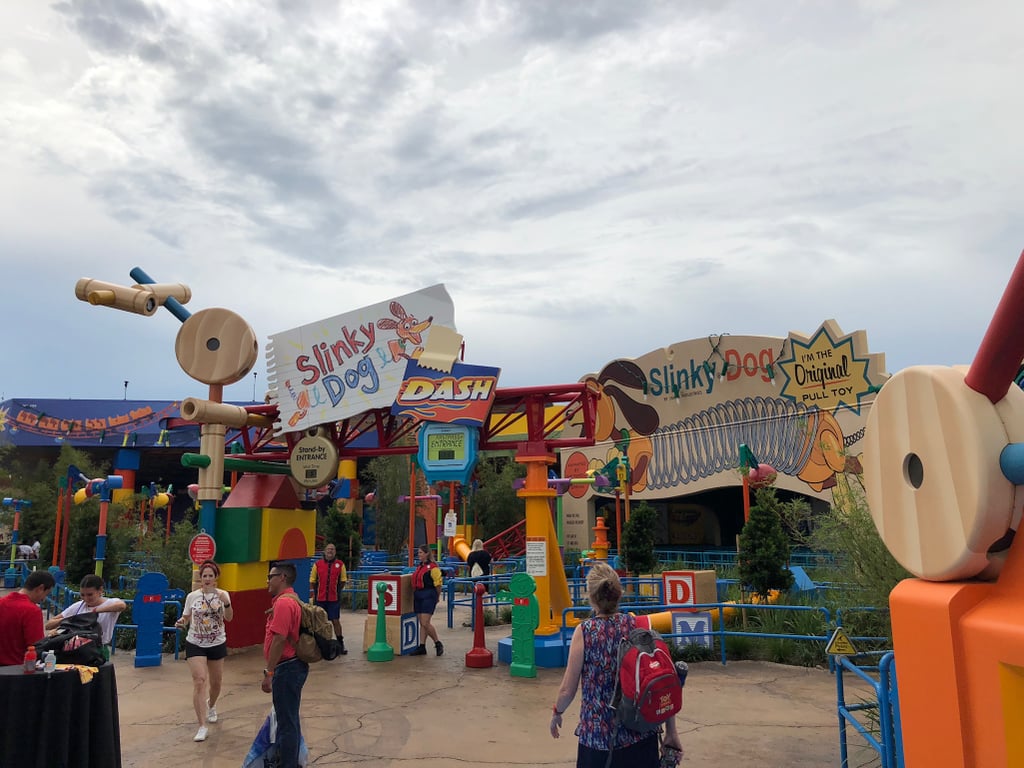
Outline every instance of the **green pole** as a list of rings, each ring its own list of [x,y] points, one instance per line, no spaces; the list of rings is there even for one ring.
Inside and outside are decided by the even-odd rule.
[[[367,659],[371,662],[386,662],[393,660],[394,652],[391,646],[386,643],[386,635],[385,594],[387,588],[386,582],[378,582],[376,587],[377,597],[377,617],[375,631],[375,641],[368,650]]]
[[[225,469],[236,471],[286,475],[291,473],[291,469],[287,465],[225,457],[224,462]],[[193,468],[204,468],[209,466],[211,460],[207,455],[186,453],[181,457],[182,466]]]

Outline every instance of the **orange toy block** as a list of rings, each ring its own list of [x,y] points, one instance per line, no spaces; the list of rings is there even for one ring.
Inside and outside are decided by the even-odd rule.
[[[264,509],[261,524],[260,560],[294,559],[308,557],[314,555],[316,510],[286,509]]]

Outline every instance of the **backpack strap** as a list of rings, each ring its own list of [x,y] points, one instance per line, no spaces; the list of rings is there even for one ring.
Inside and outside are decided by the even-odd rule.
[[[621,724],[618,717],[617,710],[621,702],[621,676],[620,671],[624,655],[628,649],[630,633],[635,626],[635,618],[630,614],[626,614],[625,635],[620,637],[618,642],[614,670],[614,684],[612,696],[608,703],[609,708],[616,711],[614,718],[614,729],[610,737],[608,757],[604,768],[610,768],[619,734],[621,730]]]
[[[287,642],[292,646],[293,650],[297,650],[296,645],[298,641],[299,634],[303,633],[303,619],[301,611],[302,611],[303,603],[296,593],[291,592],[280,595],[283,597],[291,597],[299,605],[300,611],[300,620],[298,633],[293,641],[289,635],[285,636]]]

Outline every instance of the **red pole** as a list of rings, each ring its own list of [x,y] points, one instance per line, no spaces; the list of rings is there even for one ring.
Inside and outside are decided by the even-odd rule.
[[[408,566],[412,567],[414,563],[415,533],[415,512],[416,498],[415,463],[410,461],[410,488],[409,499],[410,507],[408,547]]]
[[[172,505],[168,503],[166,507],[166,522],[165,541],[165,545],[169,540],[171,528],[171,507]]]
[[[622,534],[622,527],[620,503],[620,491],[616,488],[615,497],[616,534],[616,549],[621,551],[622,545],[621,532]]]
[[[68,545],[70,515],[73,502],[73,491],[69,482],[67,493],[66,511],[63,522],[61,538],[61,553],[59,566],[62,570],[66,569],[66,561]]]
[[[150,503],[148,497],[144,497],[140,503],[139,509],[140,513],[139,532],[137,542],[138,542],[137,546],[141,546],[144,536],[146,528],[146,519],[148,504]]]
[[[474,647],[466,654],[465,661],[466,666],[470,668],[488,668],[493,666],[493,654],[485,645],[483,598],[486,589],[483,583],[477,583],[474,588],[475,595],[474,602]]]
[[[744,523],[749,522],[750,508],[750,495],[748,473],[744,473],[742,481],[743,494]]]
[[[1024,253],[1022,253],[968,372],[965,377],[965,385],[984,395],[994,404],[1003,399],[1012,384],[1024,352],[1024,337],[1018,331],[1020,311],[1024,306]]]
[[[58,562],[58,554],[62,516],[63,512],[64,500],[65,493],[63,487],[58,496],[56,515],[55,529],[52,559],[52,566],[56,566]]]

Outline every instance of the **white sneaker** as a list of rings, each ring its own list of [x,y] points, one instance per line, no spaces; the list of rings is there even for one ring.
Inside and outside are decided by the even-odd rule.
[[[208,734],[208,730],[206,726],[201,726],[194,737],[193,741],[197,742],[201,742],[206,740]]]
[[[210,723],[216,723],[218,720],[218,716],[217,711],[215,707],[208,707],[207,722]]]

